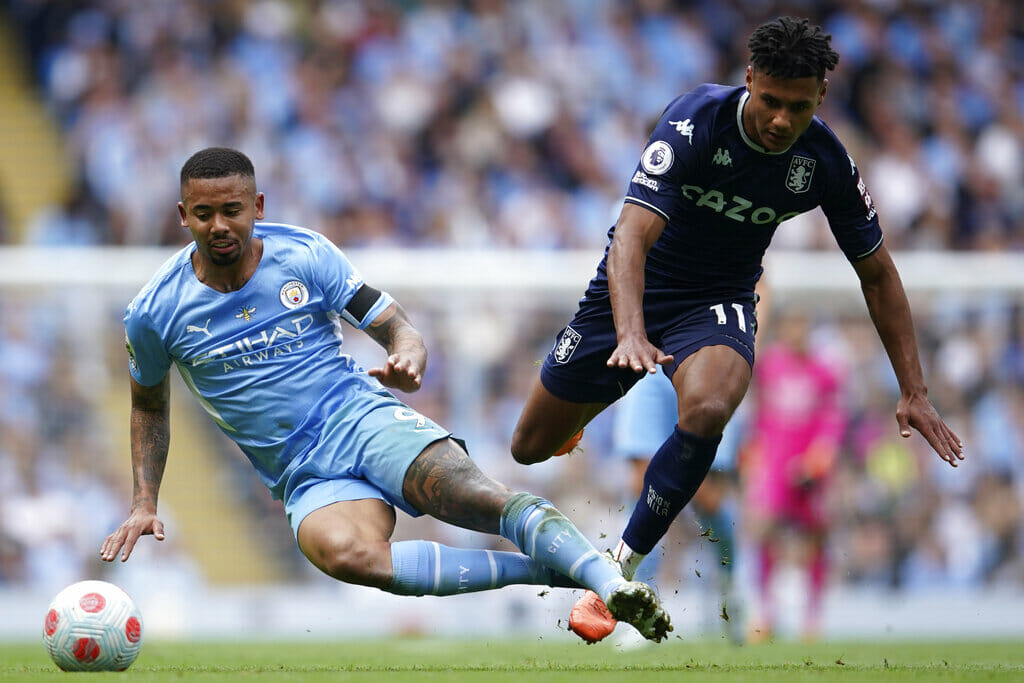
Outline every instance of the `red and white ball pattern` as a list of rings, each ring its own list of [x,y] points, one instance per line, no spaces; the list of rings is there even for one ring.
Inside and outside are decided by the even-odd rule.
[[[127,592],[110,583],[94,579],[75,583],[62,590],[52,601],[45,616],[43,632],[45,645],[53,661],[64,671],[120,671],[128,668],[135,660],[141,648],[142,636],[141,614]]]

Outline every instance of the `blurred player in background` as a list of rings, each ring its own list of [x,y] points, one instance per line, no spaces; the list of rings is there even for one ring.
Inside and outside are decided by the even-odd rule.
[[[841,402],[842,372],[834,361],[830,361],[810,347],[809,320],[803,313],[787,312],[776,316],[777,341],[764,348],[754,372],[753,441],[742,466],[745,527],[755,545],[755,600],[747,636],[749,643],[770,639],[778,623],[773,583],[776,569],[789,539],[798,541],[794,554],[806,571],[807,584],[805,612],[800,624],[802,638],[814,641],[820,634],[823,596],[828,574],[826,493],[847,425]]]
[[[907,297],[883,239],[876,210],[854,162],[833,132],[815,115],[827,92],[826,72],[835,68],[839,57],[830,44],[831,37],[803,19],[783,17],[758,26],[747,43],[751,53],[744,86],[702,85],[672,101],[663,113],[631,179],[620,216],[609,232],[610,243],[571,323],[560,332],[523,409],[513,435],[511,453],[522,464],[538,463],[566,450],[565,445],[597,414],[624,395],[643,375],[664,366],[677,392],[678,422],[646,468],[644,490],[613,553],[627,577],[653,548],[700,486],[712,464],[725,426],[747,390],[754,358],[754,294],[766,248],[780,222],[821,206],[839,246],[856,271],[871,318],[892,363],[901,391],[895,412],[902,437],[917,429],[941,458],[954,467],[963,456],[960,439],[941,419],[928,398]],[[592,642],[615,629],[598,596],[587,593],[580,607],[591,627],[583,637]]]
[[[142,534],[164,539],[164,527],[157,515],[157,500],[169,446],[169,369],[172,364],[222,431],[240,446],[274,496],[281,499],[300,549],[317,568],[340,581],[372,586],[400,595],[446,595],[492,589],[518,583],[590,588],[600,594],[615,617],[629,621],[648,639],[661,641],[672,628],[651,587],[624,579],[616,564],[595,549],[551,503],[526,493],[516,493],[483,474],[450,433],[395,398],[385,387],[411,392],[420,387],[428,356],[421,336],[393,297],[366,284],[342,252],[323,236],[308,230],[282,224],[255,222],[264,218],[264,195],[256,190],[254,166],[244,154],[229,148],[208,148],[195,153],[181,168],[180,220],[195,241],[172,256],[132,301],[125,316],[131,387],[131,447],[134,488],[130,516],[102,543],[101,559],[126,561]],[[423,540],[390,543],[398,507],[414,517],[424,513],[460,527],[505,536],[526,554],[454,548]],[[388,353],[385,365],[364,371],[342,348],[341,320],[367,332]]]

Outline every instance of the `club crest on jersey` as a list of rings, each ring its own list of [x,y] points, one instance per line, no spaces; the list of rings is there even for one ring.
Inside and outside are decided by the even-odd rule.
[[[641,165],[646,173],[652,175],[662,175],[670,169],[674,160],[674,153],[672,147],[665,141],[658,140],[650,144],[644,151],[641,161]]]
[[[293,309],[308,303],[309,294],[308,289],[301,281],[293,280],[284,284],[280,291],[280,299],[283,305],[288,308]]]
[[[239,312],[234,316],[238,319],[243,319],[247,322],[251,321],[252,315],[256,312],[256,307],[241,306]]]
[[[582,339],[581,335],[570,327],[566,326],[553,351],[553,357],[556,362],[560,364],[564,364],[568,362]]]
[[[798,194],[803,193],[809,190],[816,162],[814,159],[795,155],[791,161],[787,175],[786,187],[791,191]]]

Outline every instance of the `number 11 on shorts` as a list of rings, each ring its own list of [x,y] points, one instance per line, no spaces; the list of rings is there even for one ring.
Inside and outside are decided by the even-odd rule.
[[[716,314],[718,325],[727,325],[727,316],[724,304],[716,304],[708,308]],[[738,326],[741,331],[746,332],[746,324],[744,312],[742,304],[738,303],[732,303],[731,306],[736,313]]]

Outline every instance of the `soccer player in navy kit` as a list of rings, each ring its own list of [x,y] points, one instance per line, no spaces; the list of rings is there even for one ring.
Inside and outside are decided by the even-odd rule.
[[[751,54],[744,88],[704,84],[670,102],[657,124],[630,181],[621,214],[609,233],[610,243],[571,323],[561,331],[523,408],[510,448],[516,461],[527,465],[551,458],[598,413],[623,395],[644,374],[662,370],[671,377],[677,396],[678,424],[648,465],[642,494],[613,553],[628,578],[694,494],[711,466],[723,429],[748,388],[754,356],[754,289],[762,271],[762,256],[781,221],[821,206],[838,244],[857,272],[868,309],[902,390],[895,412],[901,435],[909,438],[911,426],[921,433],[941,458],[954,466],[963,458],[961,440],[941,419],[927,397],[908,301],[897,271],[885,247],[874,206],[854,162],[833,132],[815,114],[827,91],[826,73],[839,61],[827,35],[804,19],[784,17],[759,25],[748,41]],[[575,607],[569,623],[589,643],[607,636],[616,625],[597,596],[587,593]]]
[[[407,392],[419,389],[428,356],[421,337],[392,296],[368,286],[342,252],[323,236],[299,227],[263,222],[265,196],[257,191],[252,163],[241,152],[226,148],[208,148],[195,153],[182,167],[180,217],[195,241],[172,256],[130,303],[125,318],[131,385],[131,450],[134,485],[130,516],[100,547],[103,561],[127,560],[141,535],[164,539],[164,527],[157,515],[157,499],[168,451],[169,368],[174,364],[188,387],[223,432],[240,446],[274,496],[281,499],[301,550],[316,567],[336,579],[405,595],[448,595],[491,589],[515,583],[588,588],[600,594],[617,617],[633,623],[649,640],[663,641],[672,625],[649,585],[624,579],[614,562],[588,542],[570,521],[545,500],[526,493],[516,493],[483,474],[450,433],[398,400],[385,386]],[[422,540],[391,542],[397,507],[414,516],[425,513],[461,527],[504,536],[525,553],[453,548]],[[383,366],[365,371],[343,352],[342,319],[367,333],[389,353]]]

